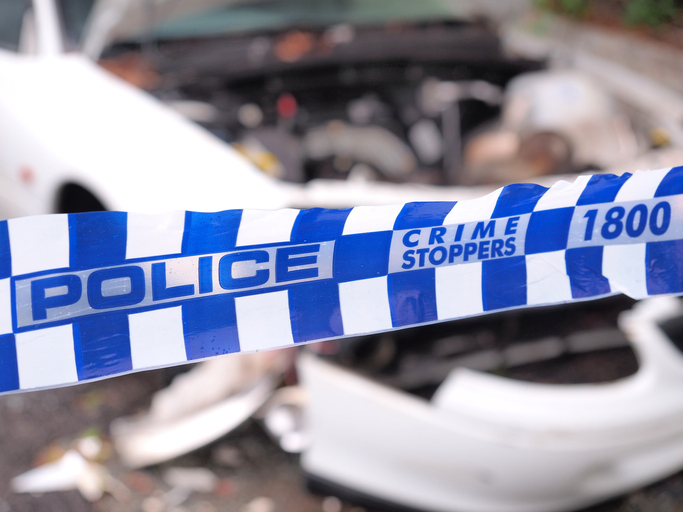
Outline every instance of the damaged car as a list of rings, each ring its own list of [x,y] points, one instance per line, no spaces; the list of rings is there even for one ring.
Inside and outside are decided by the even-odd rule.
[[[0,7],[0,210],[3,217],[110,209],[144,213],[177,210],[214,211],[236,208],[328,207],[475,198],[505,183],[527,181],[545,184],[586,172],[610,171],[652,157],[644,168],[662,167],[660,147],[677,150],[677,133],[628,95],[583,70],[550,68],[544,60],[510,56],[491,25],[458,11],[452,2],[397,0],[136,2],[127,0],[5,0]],[[303,391],[292,392],[258,415],[286,450],[299,452],[312,489],[379,506],[439,511],[571,510],[632,490],[681,468],[679,414],[680,355],[657,325],[679,314],[677,301],[642,304],[618,319],[634,302],[618,297],[595,303],[514,313],[319,345],[297,358]],[[256,357],[196,368],[159,395],[147,416],[117,421],[111,428],[123,460],[132,467],[157,463],[213,441],[259,410],[278,384],[283,362]],[[205,389],[207,380],[220,382],[217,393],[196,404],[196,388]],[[186,407],[174,408],[178,394],[185,396]]]
[[[215,211],[231,208],[332,207],[417,200],[464,199],[482,195],[496,184],[606,168],[631,161],[651,149],[648,121],[632,116],[595,83],[586,77],[546,75],[542,61],[508,56],[494,31],[483,23],[467,19],[449,2],[315,2],[308,0],[293,2],[152,2],[49,0],[3,2],[0,54],[0,174],[4,183],[0,214],[7,218],[40,213],[110,210],[157,212],[179,209]],[[585,147],[597,136],[604,142],[601,154],[592,154]],[[564,109],[548,120],[546,105],[560,101]]]
[[[324,494],[333,494],[376,509],[447,511],[562,511],[575,510],[639,488],[681,469],[683,433],[678,419],[682,411],[677,382],[683,377],[683,356],[680,351],[681,301],[672,297],[638,302],[631,310],[617,315],[630,299],[618,298],[546,310],[496,315],[485,321],[471,321],[390,335],[373,342],[337,343],[320,354],[309,352],[298,358],[298,369],[308,396],[306,430],[311,442],[302,453],[302,466],[308,475],[310,488]]]

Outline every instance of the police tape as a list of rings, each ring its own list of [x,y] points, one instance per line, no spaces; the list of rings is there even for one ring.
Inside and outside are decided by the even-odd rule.
[[[0,222],[0,392],[58,386],[135,371],[184,363],[229,353],[249,352],[385,331],[524,307],[565,303],[623,293],[635,298],[683,292],[683,167],[620,175],[579,176],[574,183],[560,181],[550,188],[529,184],[509,185],[479,199],[457,202],[425,202],[331,210],[324,209],[264,211],[232,210],[214,213],[176,212],[159,215],[107,212],[27,217]]]

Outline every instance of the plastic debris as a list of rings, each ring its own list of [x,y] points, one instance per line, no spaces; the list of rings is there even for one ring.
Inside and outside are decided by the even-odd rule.
[[[324,498],[322,504],[322,512],[342,512],[343,508],[343,505],[340,499],[334,496],[329,496]]]
[[[310,436],[304,418],[304,411],[307,401],[307,392],[302,386],[289,386],[278,390],[256,415],[263,420],[264,426],[269,435],[275,439],[283,450],[289,453],[300,453],[310,445]]]
[[[240,467],[244,462],[244,457],[240,449],[230,444],[223,443],[215,447],[212,451],[211,457],[213,463],[221,467],[234,468]]]
[[[96,501],[100,499],[107,488],[108,475],[107,471],[103,466],[89,461],[75,450],[68,450],[58,461],[48,463],[28,471],[12,479],[12,489],[18,493],[37,493],[78,489],[85,498],[90,501]]]
[[[189,468],[173,467],[166,470],[163,475],[163,480],[170,486],[201,493],[212,493],[219,480],[217,476],[207,468],[199,467]]]
[[[160,391],[154,396],[149,412],[140,417],[120,418],[112,423],[111,430],[115,446],[123,462],[130,467],[139,467],[171,459],[205,445],[227,433],[241,424],[263,405],[278,384],[281,374],[288,364],[290,356],[286,351],[279,351],[218,358],[207,361],[176,377],[170,386]]]
[[[265,497],[258,497],[253,500],[246,505],[241,509],[241,512],[275,512],[275,502],[271,498]]]

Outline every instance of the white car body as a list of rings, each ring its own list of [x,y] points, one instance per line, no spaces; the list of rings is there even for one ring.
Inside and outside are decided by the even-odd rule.
[[[35,54],[0,50],[0,215],[11,217],[54,212],[61,188],[68,183],[78,184],[93,193],[108,209],[145,212],[183,209],[209,211],[246,207],[279,208],[286,205],[287,195],[283,188],[252,166],[229,146],[143,92],[115,77],[82,55],[62,51],[56,35],[58,24],[52,0],[34,1],[35,32],[22,37],[35,37]],[[30,24],[24,23],[23,30],[30,30]]]
[[[59,207],[65,185],[75,184],[88,191],[107,209],[151,213],[175,210],[217,211],[235,208],[276,209],[289,206],[302,207],[319,206],[338,207],[356,204],[381,204],[420,200],[463,199],[477,197],[492,188],[438,188],[425,186],[334,182],[320,182],[302,186],[282,182],[265,175],[227,144],[150,95],[121,80],[96,64],[82,52],[65,51],[55,0],[34,0],[23,19],[19,49],[15,51],[0,47],[0,218],[73,211],[68,205]]]
[[[641,368],[633,375],[615,382],[577,385],[558,385],[521,382],[456,367],[429,401],[392,389],[306,353],[298,359],[298,370],[309,396],[308,415],[312,443],[302,456],[302,467],[315,479],[334,483],[336,487],[388,503],[437,512],[541,512],[574,510],[643,486],[680,470],[683,453],[682,402],[679,388],[683,378],[683,357],[656,323],[681,314],[681,301],[671,297],[645,300],[621,315],[620,324],[637,353]]]
[[[105,209],[151,213],[175,210],[217,211],[235,208],[277,209],[285,207],[345,207],[363,204],[394,204],[412,201],[471,199],[489,193],[495,186],[467,187],[446,187],[361,181],[315,180],[303,185],[279,181],[261,172],[229,145],[152,96],[130,85],[99,66],[93,60],[117,30],[134,30],[141,15],[140,4],[131,0],[95,2],[82,42],[82,51],[68,51],[56,0],[31,0],[21,23],[20,43],[16,51],[3,48],[0,33],[0,218],[7,218],[49,213],[78,211],[78,205],[63,204],[65,187],[75,185],[90,193]],[[673,156],[659,154],[626,168],[620,167],[619,172],[639,168],[656,168],[674,165],[682,152],[676,150]],[[534,182],[551,186],[560,176],[534,177]],[[204,0],[191,5],[194,8],[230,0]]]

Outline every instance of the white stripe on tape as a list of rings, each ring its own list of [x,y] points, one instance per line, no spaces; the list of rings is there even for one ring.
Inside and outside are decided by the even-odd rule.
[[[464,317],[483,313],[482,288],[482,264],[478,262],[468,264],[437,268],[435,274],[438,318],[441,320]],[[460,293],[453,293],[453,289],[458,289]]]
[[[364,233],[392,230],[397,217],[404,205],[387,205],[385,206],[362,206],[353,208],[346,220],[343,231],[343,235],[359,234]]]
[[[542,211],[552,209],[575,206],[581,195],[584,191],[591,177],[589,176],[580,176],[572,183],[565,181],[560,181],[554,184],[539,200],[535,206],[534,211]]]
[[[480,198],[457,202],[445,218],[443,224],[456,224],[482,220],[491,218],[492,215],[502,190],[502,188]]]
[[[0,335],[12,333],[13,329],[12,324],[12,312],[11,289],[10,278],[0,279]]]
[[[299,211],[291,209],[273,211],[251,210],[243,210],[237,237],[237,246],[243,246],[286,242],[290,241],[293,226],[298,215]]]
[[[638,171],[624,183],[615,197],[615,201],[625,201],[640,200],[646,198],[651,198],[655,196],[655,193],[661,181],[668,172],[668,168],[648,172]]]
[[[527,304],[532,305],[537,305],[553,303],[561,303],[570,301],[572,297],[570,281],[566,271],[566,251],[557,251],[530,255],[526,255],[527,281]]]
[[[387,276],[350,282],[339,283],[339,294],[344,334],[349,335],[381,331],[387,330],[392,328],[391,314],[388,299]]]
[[[151,368],[176,364],[187,360],[183,332],[182,307],[174,307],[166,309],[162,309],[133,314],[128,317],[130,337],[132,365],[134,369]]]
[[[241,351],[255,351],[294,345],[290,319],[290,311],[287,291],[281,291],[235,298],[235,306]]]
[[[648,296],[646,279],[646,271],[645,267],[647,244],[634,244],[632,245],[624,245],[606,246],[603,250],[603,275],[609,280],[612,291],[626,293],[633,298],[640,299],[644,298]]]
[[[73,325],[64,325],[21,333],[16,335],[16,346],[20,389],[31,389],[73,383],[78,381],[77,368],[75,359],[73,329]]]
[[[129,213],[127,217],[127,228],[126,259],[140,258],[171,254],[177,254],[181,252],[184,229],[185,212],[176,211],[162,214],[145,214]]]
[[[25,274],[58,268],[68,267],[70,262],[69,243],[68,216],[63,214],[12,219],[8,221],[8,227],[11,251],[12,275],[18,275]]]

